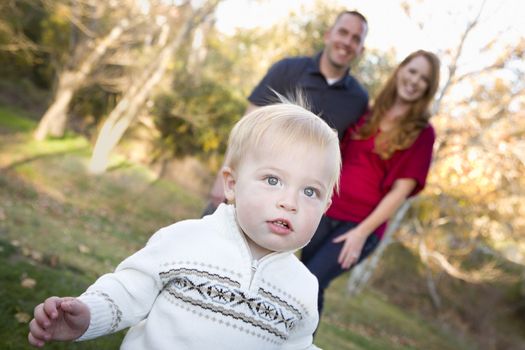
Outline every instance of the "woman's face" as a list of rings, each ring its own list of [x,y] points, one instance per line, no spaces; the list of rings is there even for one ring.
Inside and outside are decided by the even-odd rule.
[[[421,98],[425,93],[429,87],[431,71],[431,65],[427,59],[424,56],[420,55],[413,58],[405,65],[398,69],[396,86],[397,88],[397,98],[404,102],[412,103]]]

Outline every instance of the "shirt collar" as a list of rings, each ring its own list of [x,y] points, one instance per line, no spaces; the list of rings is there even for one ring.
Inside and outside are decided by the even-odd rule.
[[[309,73],[312,74],[317,74],[321,75],[326,79],[320,70],[320,62],[323,51],[319,51],[313,58],[313,59],[315,63],[314,65],[310,65],[309,69]],[[345,84],[346,80],[350,73],[350,68],[347,68],[343,77],[331,86],[341,86]]]

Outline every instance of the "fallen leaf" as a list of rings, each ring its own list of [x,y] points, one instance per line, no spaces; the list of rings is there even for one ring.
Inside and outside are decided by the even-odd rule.
[[[31,316],[27,313],[23,312],[19,312],[15,314],[15,319],[20,323],[27,323],[31,320]]]
[[[81,244],[79,244],[78,247],[78,249],[80,252],[85,254],[90,252],[90,248],[85,245]]]
[[[56,255],[50,255],[47,259],[47,264],[52,267],[56,267],[58,265],[59,261],[59,257]]]
[[[2,221],[6,219],[7,217],[5,213],[5,210],[4,209],[0,207],[0,221]]]
[[[21,281],[21,286],[24,288],[28,288],[30,289],[35,287],[36,285],[36,280],[35,280],[32,278],[26,277],[28,278],[23,278],[22,283]]]
[[[31,250],[30,253],[31,258],[39,262],[42,262],[43,260],[43,255],[42,253],[35,250]]]

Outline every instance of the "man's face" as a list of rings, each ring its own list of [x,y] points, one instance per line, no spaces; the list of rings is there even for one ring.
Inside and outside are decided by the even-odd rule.
[[[367,25],[357,16],[350,14],[343,14],[329,31],[326,32],[324,36],[325,50],[329,62],[335,69],[345,69],[349,66],[350,62],[362,53],[364,48],[364,43],[367,31]]]
[[[315,232],[321,217],[330,203],[331,193],[330,183],[334,169],[333,160],[328,150],[298,142],[287,149],[277,150],[266,136],[261,139],[258,149],[248,151],[235,171],[229,169],[223,172],[225,179],[225,193],[228,200],[235,203],[237,221],[247,240],[254,257],[259,258],[271,252],[296,250],[307,244]]]

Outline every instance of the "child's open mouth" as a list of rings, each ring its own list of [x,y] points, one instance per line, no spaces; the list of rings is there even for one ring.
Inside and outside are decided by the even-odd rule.
[[[278,220],[268,221],[268,224],[270,228],[270,229],[273,233],[282,234],[288,234],[292,231],[292,227],[289,221],[282,219],[276,219]]]

